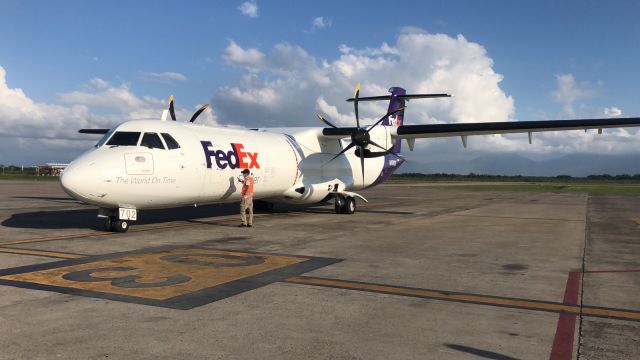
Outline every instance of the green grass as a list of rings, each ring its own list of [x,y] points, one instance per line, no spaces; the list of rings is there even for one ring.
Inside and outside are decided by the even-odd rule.
[[[38,176],[32,175],[12,174],[0,174],[0,180],[19,181],[59,181],[59,177],[55,176]]]
[[[457,182],[455,183],[430,183],[422,181],[417,182],[405,181],[395,181],[390,184],[421,184],[425,186],[446,190],[479,191],[502,191],[525,192],[541,192],[564,193],[580,193],[603,194],[640,194],[640,184],[620,184],[604,182],[600,184],[566,183],[565,182],[559,183],[491,183],[486,184]]]

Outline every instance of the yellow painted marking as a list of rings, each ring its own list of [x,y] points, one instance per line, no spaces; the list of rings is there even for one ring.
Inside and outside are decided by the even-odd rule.
[[[26,273],[3,276],[0,279],[25,282],[106,293],[133,296],[158,300],[162,300],[194,292],[275,269],[306,261],[308,258],[303,258],[264,254],[260,254],[193,248],[175,248],[162,252],[135,254],[122,257]],[[75,272],[93,270],[92,277],[106,279],[102,281],[73,281],[62,277]],[[263,259],[260,263],[254,265],[232,266],[238,264],[238,260],[221,257],[215,259],[215,255],[232,256],[248,259],[257,258]],[[124,287],[113,284],[111,280],[121,279],[125,277],[137,277],[134,282],[144,286],[136,287]],[[148,284],[161,283],[177,276],[190,277],[188,281],[170,285],[154,287],[143,287]],[[177,254],[188,261],[168,261],[160,258]],[[193,265],[192,261],[205,263],[214,261],[222,266]],[[98,271],[100,269],[119,268],[122,270]]]
[[[83,255],[67,253],[50,251],[29,249],[9,248],[0,248],[0,253],[5,253],[25,255],[43,256],[48,257],[53,257],[65,259],[75,259],[84,257]]]
[[[541,302],[540,301],[520,299],[506,299],[487,296],[468,294],[451,294],[434,290],[416,289],[410,289],[386,285],[359,283],[342,280],[328,279],[300,276],[295,276],[287,279],[288,282],[310,285],[334,287],[352,290],[374,291],[407,296],[423,297],[440,300],[449,301],[463,301],[496,306],[505,306],[525,309],[579,314],[581,310],[580,306]],[[587,306],[582,306],[582,314],[585,315],[611,317],[633,320],[640,320],[640,313],[621,309],[604,309]]]

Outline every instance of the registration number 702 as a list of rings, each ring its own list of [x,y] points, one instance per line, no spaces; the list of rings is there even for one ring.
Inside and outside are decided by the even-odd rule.
[[[137,210],[135,209],[123,208],[119,208],[119,219],[121,220],[125,220],[136,221],[137,219]]]

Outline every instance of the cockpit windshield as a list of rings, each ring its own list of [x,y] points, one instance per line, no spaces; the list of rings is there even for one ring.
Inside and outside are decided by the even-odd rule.
[[[118,131],[110,138],[106,145],[113,146],[136,146],[141,133],[139,132],[134,132]]]
[[[144,135],[140,144],[142,146],[144,146],[150,148],[165,149],[164,146],[157,133],[144,133]]]
[[[102,146],[111,136],[115,130],[115,128],[112,128],[101,138],[95,146],[97,148]]]

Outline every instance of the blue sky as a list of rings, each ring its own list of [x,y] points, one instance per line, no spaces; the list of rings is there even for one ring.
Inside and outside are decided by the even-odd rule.
[[[469,42],[481,46],[492,64],[488,67],[503,78],[497,85],[504,95],[513,99],[513,108],[505,111],[514,119],[595,117],[605,108],[618,108],[624,116],[640,116],[637,86],[640,82],[640,40],[640,25],[636,18],[640,7],[635,1],[406,1],[394,3],[385,1],[324,1],[318,2],[256,1],[256,14],[243,14],[239,8],[244,1],[137,2],[133,1],[24,1],[4,0],[0,14],[0,65],[6,73],[7,89],[21,89],[27,98],[39,104],[64,107],[87,106],[90,117],[112,116],[100,121],[107,123],[120,114],[112,106],[79,100],[79,96],[65,96],[60,94],[97,93],[97,89],[89,90],[92,79],[100,79],[114,89],[123,86],[140,100],[147,96],[162,102],[172,93],[186,114],[199,104],[212,102],[215,122],[220,124],[263,125],[259,118],[261,111],[233,113],[225,109],[222,93],[231,89],[250,91],[252,84],[262,89],[285,76],[293,81],[294,75],[282,75],[282,59],[275,67],[280,43],[302,51],[321,69],[324,62],[334,66],[345,53],[339,50],[341,45],[361,51],[380,48],[383,43],[395,46],[401,34],[411,31],[445,35],[454,40],[460,34]],[[11,135],[13,123],[1,122],[0,151],[8,145],[32,143],[33,156],[2,154],[0,163],[22,162],[67,161],[81,150],[81,142],[71,139],[74,145],[26,140]],[[282,108],[301,125],[316,125],[312,116],[318,109],[317,95],[312,100],[299,99],[307,107]],[[328,85],[320,91],[330,105],[336,105],[340,114],[348,115],[348,109],[336,99],[351,96],[351,89]],[[263,63],[248,63],[229,54],[232,42],[244,51],[254,49],[266,59]],[[376,74],[376,79],[346,79],[351,87],[358,81],[375,83],[383,87],[398,85],[394,73]],[[574,99],[562,99],[554,94],[561,87],[559,77],[567,75]],[[42,158],[43,154],[50,156],[52,150],[60,153],[59,159]],[[80,112],[66,124],[79,125]],[[283,87],[276,90],[282,94],[300,90]],[[444,82],[434,91],[450,91]],[[320,17],[322,26],[313,28],[314,20]],[[419,63],[416,69],[407,69],[420,74]],[[282,119],[280,111],[273,118]],[[528,150],[508,149],[524,153]],[[619,152],[629,152],[628,146]]]

